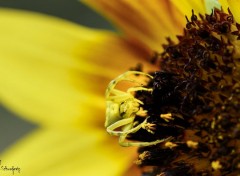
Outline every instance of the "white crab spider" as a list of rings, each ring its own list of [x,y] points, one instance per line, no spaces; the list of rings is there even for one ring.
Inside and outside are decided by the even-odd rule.
[[[137,132],[138,130],[142,128],[153,134],[153,128],[154,130],[155,125],[147,122],[148,117],[147,116],[147,111],[142,109],[139,105],[143,105],[143,102],[134,97],[133,92],[138,91],[146,91],[150,92],[153,90],[149,88],[141,87],[144,86],[137,81],[128,77],[138,74],[136,75],[142,75],[151,79],[154,78],[150,75],[142,72],[136,71],[127,71],[110,82],[106,91],[106,102],[107,100],[106,109],[106,116],[105,127],[110,135],[119,136],[119,144],[126,147],[129,146],[146,146],[155,145],[170,139],[170,138],[163,139],[150,142],[126,142],[125,140],[128,134]],[[117,84],[122,81],[126,81],[138,84],[141,86],[131,87],[125,92],[115,88]],[[145,117],[144,121],[136,126],[134,122],[136,115],[140,116]]]

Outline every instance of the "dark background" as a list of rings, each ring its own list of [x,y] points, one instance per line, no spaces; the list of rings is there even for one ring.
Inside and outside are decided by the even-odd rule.
[[[9,8],[20,9],[48,14],[54,16],[55,16],[83,25],[90,27],[95,28],[107,29],[114,30],[114,29],[105,19],[77,0],[0,0],[0,7]],[[16,141],[21,137],[32,130],[37,127],[37,126],[26,121],[18,117],[7,109],[0,105],[0,152],[1,152]]]

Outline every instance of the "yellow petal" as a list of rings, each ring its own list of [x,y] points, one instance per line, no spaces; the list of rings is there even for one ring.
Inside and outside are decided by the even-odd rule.
[[[132,149],[119,147],[116,141],[108,141],[106,134],[102,131],[97,130],[71,129],[38,129],[6,151],[1,156],[1,166],[14,167],[20,167],[20,174],[16,173],[13,175],[30,176],[70,176],[78,176],[82,175],[91,176],[101,175],[108,176],[121,176],[128,168],[133,163],[132,159],[135,154]],[[0,170],[0,175],[7,176],[12,174],[7,171]]]
[[[179,9],[181,13],[185,15],[190,19],[190,18],[192,14],[192,10],[194,10],[194,12],[197,16],[199,13],[204,14],[206,12],[205,5],[203,1],[201,0],[180,0],[182,1],[178,0],[171,0],[172,3]]]
[[[109,81],[121,73],[141,62],[148,57],[149,52],[137,44],[121,39],[109,32],[91,30],[63,20],[43,15],[28,12],[0,9],[0,16],[1,25],[0,30],[0,51],[1,55],[0,60],[0,98],[2,103],[24,117],[33,121],[33,122],[48,125],[72,125],[77,126],[86,122],[91,125],[100,121],[102,126],[104,119],[104,111],[105,107],[104,98],[104,91]],[[151,64],[143,64],[149,68]]]
[[[143,0],[83,0],[84,3],[88,4],[94,8],[98,10],[116,24],[120,29],[127,37],[136,39],[140,42],[144,43],[151,48],[155,50],[161,50],[161,43],[165,42],[165,38],[171,36],[171,37],[182,32],[182,29],[184,18],[178,18],[180,14],[176,9],[169,1],[161,0],[149,0],[151,1]]]
[[[228,0],[229,7],[232,13],[235,20],[239,23],[240,23],[240,17],[239,8],[240,4],[239,0]]]
[[[207,14],[211,14],[214,8],[222,9],[221,8],[221,6],[218,0],[204,0],[205,7],[206,11]]]
[[[226,12],[229,10],[227,10],[229,6],[228,4],[228,0],[218,0],[221,5],[223,10]]]

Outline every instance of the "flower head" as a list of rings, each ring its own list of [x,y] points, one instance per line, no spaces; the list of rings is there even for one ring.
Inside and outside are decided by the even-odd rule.
[[[149,61],[154,65],[159,67],[153,72],[148,72],[152,77],[145,86],[144,88],[152,91],[146,91],[136,88],[135,98],[141,101],[141,106],[147,113],[146,118],[136,116],[133,122],[131,128],[136,128],[138,124],[143,124],[148,123],[153,125],[154,129],[150,132],[143,127],[138,130],[133,132],[124,126],[122,129],[127,134],[126,138],[139,144],[139,156],[136,164],[143,168],[144,175],[159,175],[163,176],[174,175],[237,175],[240,171],[240,66],[239,44],[240,34],[240,26],[236,21],[234,16],[229,9],[226,11],[215,8],[210,14],[197,14],[192,9],[192,16],[186,16],[186,24],[183,35],[177,37],[179,41],[174,41],[168,38],[168,43],[163,45],[163,52],[156,52],[154,57]],[[130,118],[119,116],[124,120]],[[150,146],[143,147],[146,142]],[[158,143],[152,141],[159,141]]]
[[[111,140],[103,129],[104,111],[104,90],[108,82],[115,76],[124,72],[130,67],[140,63],[134,70],[143,73],[142,77],[149,77],[143,83],[139,75],[133,75],[136,85],[130,87],[126,93],[120,89],[114,90],[110,97],[109,114],[106,125],[110,132],[120,137],[122,144],[130,140],[130,145],[143,146],[139,150],[139,156],[136,162],[142,168],[145,175],[192,175],[196,173],[202,175],[223,173],[228,174],[236,174],[239,170],[239,143],[238,138],[239,120],[236,120],[238,95],[237,76],[237,65],[238,37],[238,26],[236,22],[240,21],[237,0],[220,0],[223,10],[216,10],[211,14],[213,6],[219,7],[219,3],[215,0],[202,1],[182,0],[171,1],[159,0],[86,0],[84,1],[110,18],[119,28],[121,33],[115,34],[111,32],[94,30],[51,17],[24,12],[0,9],[1,27],[1,57],[0,61],[1,71],[0,88],[1,102],[26,119],[38,124],[38,128],[1,154],[1,160],[7,165],[15,165],[21,167],[21,176],[38,175],[44,176],[53,175],[63,176],[94,175],[101,174],[106,176],[123,175],[132,163],[135,148],[119,148],[116,142]],[[181,34],[185,22],[184,15],[188,17],[185,33],[177,39],[174,35]],[[162,47],[166,37],[170,37],[167,44]],[[221,85],[226,87],[219,88],[215,85]],[[154,57],[150,57],[151,53],[155,53]],[[130,172],[130,176],[138,174]],[[201,26],[205,26],[201,32]],[[228,10],[229,6],[232,14]],[[208,15],[204,15],[207,10]]]

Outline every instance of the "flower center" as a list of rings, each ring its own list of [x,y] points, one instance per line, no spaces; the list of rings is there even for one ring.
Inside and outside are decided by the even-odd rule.
[[[124,146],[139,146],[139,157],[136,163],[142,168],[145,176],[171,176],[180,175],[189,176],[202,175],[207,176],[236,175],[240,173],[240,48],[240,25],[236,23],[230,11],[226,13],[220,10],[216,9],[209,15],[208,14],[196,16],[193,11],[190,19],[186,17],[187,23],[182,36],[178,36],[178,42],[174,42],[169,37],[168,44],[163,45],[164,50],[162,53],[158,53],[152,58],[151,63],[159,65],[159,70],[153,73],[149,73],[149,78],[147,84],[135,89],[134,97],[139,102],[139,107],[145,111],[145,116],[140,116],[136,113],[131,116],[131,120],[127,117],[118,116],[114,122],[121,124],[123,130],[117,135],[121,138],[126,138],[133,141],[140,141],[140,143],[130,143]],[[118,97],[119,103],[128,103]],[[146,129],[151,125],[151,131]],[[129,123],[122,123],[126,121],[127,118]]]
[[[234,21],[233,16],[229,10],[228,14],[216,9],[209,15],[202,15],[196,16],[193,10],[190,21],[186,16],[187,22],[183,36],[178,36],[179,41],[175,43],[170,39],[168,39],[168,44],[163,46],[164,52],[158,54],[153,58],[152,62],[160,66],[160,70],[152,74],[153,78],[146,87],[154,89],[152,92],[137,92],[135,96],[143,103],[143,107],[148,113],[150,117],[148,122],[156,125],[154,134],[141,130],[129,135],[131,140],[149,141],[161,139],[169,137],[174,137],[171,141],[152,146],[139,148],[139,157],[136,163],[142,167],[147,166],[151,166],[150,171],[146,171],[145,175],[159,175],[163,176],[168,175],[225,175],[230,174],[236,175],[240,173],[240,63],[240,51],[239,47],[240,31],[240,25]],[[167,120],[159,117],[162,114],[166,114],[171,112],[172,118]],[[142,119],[136,117],[138,124]]]

